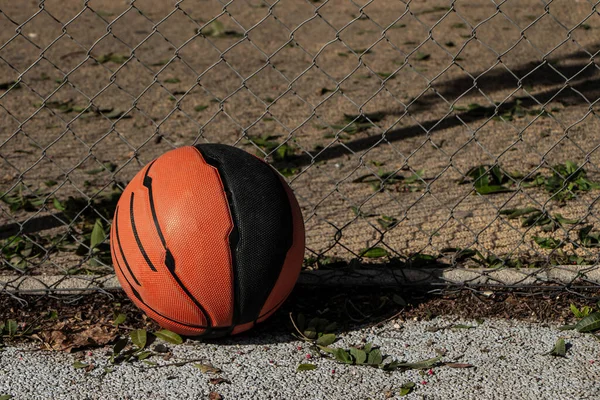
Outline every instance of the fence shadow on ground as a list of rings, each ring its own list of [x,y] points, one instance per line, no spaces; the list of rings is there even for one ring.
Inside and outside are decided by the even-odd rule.
[[[562,84],[561,87],[538,91],[519,96],[513,95],[509,101],[505,101],[496,107],[492,104],[476,111],[470,110],[458,112],[449,106],[447,114],[439,119],[433,119],[405,127],[390,130],[384,133],[385,140],[392,142],[416,136],[429,134],[478,121],[489,120],[501,114],[503,110],[512,109],[518,105],[523,107],[542,106],[551,101],[569,105],[595,104],[600,96],[600,77],[589,79],[600,72],[600,68],[586,52],[578,51],[560,59],[564,61],[579,61],[565,66],[555,66],[550,59],[539,63],[528,63],[509,70],[501,66],[496,66],[494,70],[478,72],[467,77],[432,84],[430,92],[419,97],[402,109],[391,112],[386,110],[373,113],[383,115],[392,115],[397,118],[416,115],[428,107],[452,102],[463,97],[468,99],[470,94],[480,90],[487,94],[510,89],[515,90],[530,86],[545,87]],[[301,167],[312,164],[315,160],[322,161],[338,158],[348,154],[348,149],[354,152],[364,151],[378,144],[382,139],[381,133],[367,137],[348,141],[327,147],[322,150],[290,157],[286,162],[274,162],[277,169],[288,166]],[[587,58],[585,62],[580,61]]]

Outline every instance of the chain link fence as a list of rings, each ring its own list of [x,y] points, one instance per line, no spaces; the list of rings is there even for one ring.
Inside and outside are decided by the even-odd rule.
[[[97,289],[115,286],[107,238],[116,201],[125,185],[141,167],[170,148],[204,142],[218,142],[237,146],[267,160],[290,182],[302,208],[308,233],[303,280],[311,284],[419,284],[474,287],[555,286],[574,291],[600,285],[597,250],[600,245],[599,194],[600,5],[593,1],[488,1],[309,0],[95,1],[2,2],[0,8],[0,290],[15,295],[32,291]]]

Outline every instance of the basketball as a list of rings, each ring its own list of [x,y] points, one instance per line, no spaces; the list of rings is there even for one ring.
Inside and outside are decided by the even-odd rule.
[[[117,204],[110,236],[112,259],[119,282],[130,299],[151,318],[166,329],[187,336],[219,337],[243,332],[271,316],[290,294],[299,276],[304,254],[304,226],[300,209],[293,193],[287,184],[271,166],[249,153],[231,146],[216,144],[203,144],[179,148],[165,153],[144,167],[128,184]]]

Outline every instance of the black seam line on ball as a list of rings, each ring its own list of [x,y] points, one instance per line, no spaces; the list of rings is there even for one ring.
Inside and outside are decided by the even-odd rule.
[[[129,264],[127,261],[123,251],[120,239],[118,227],[118,207],[116,208],[114,221],[116,237],[118,246],[123,260],[127,269],[134,281],[138,286],[141,286],[140,282],[139,282],[131,269]]]
[[[239,231],[236,223],[237,217],[237,212],[233,204],[231,193],[228,183],[224,176],[221,173],[220,162],[202,152],[198,147],[194,146],[205,162],[216,169],[223,185],[227,200],[233,227],[229,237],[229,242],[231,261],[233,289],[233,310],[232,323],[226,334],[230,334],[239,322],[240,312],[238,301],[240,297],[239,292],[239,281],[236,273],[237,269],[236,250],[239,240]]]
[[[134,236],[139,249],[143,256],[149,267],[152,271],[157,272],[155,267],[151,261],[142,244],[137,231],[135,222],[133,205],[134,201],[134,194],[132,191],[130,199],[130,220]]]
[[[147,304],[125,275],[117,257],[113,246],[111,249],[114,259],[119,270],[136,298],[146,307],[161,317],[174,323],[180,324],[180,325],[192,328],[203,329],[208,329],[209,327],[202,325],[196,325],[184,323],[173,319],[166,316],[157,311]],[[118,235],[118,224],[117,220],[118,216],[118,206],[115,213],[115,224],[114,228],[116,232],[117,238],[117,243],[124,262],[128,265],[127,261],[120,243]],[[131,276],[135,279],[134,275]]]
[[[166,242],[159,224],[154,201],[153,196],[152,183],[152,179],[149,175],[149,172],[154,162],[154,160],[148,167],[143,179],[143,185],[147,188],[151,212],[155,227],[166,253],[164,263],[170,273],[180,287],[192,302],[194,303],[204,316],[207,322],[209,331],[212,327],[212,320],[204,308],[196,298],[191,293],[186,287],[175,272],[175,261],[171,252],[167,247]]]

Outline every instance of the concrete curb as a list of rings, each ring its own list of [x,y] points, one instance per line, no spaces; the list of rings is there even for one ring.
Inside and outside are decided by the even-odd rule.
[[[457,268],[441,268],[395,269],[327,270],[303,271],[297,285],[315,287],[336,287],[375,286],[379,287],[418,286],[444,287],[451,286],[483,287],[490,286],[532,287],[550,283],[565,285],[583,286],[600,285],[600,266],[571,266],[566,265],[547,268],[513,269],[509,268],[497,269],[475,268],[471,269]],[[115,275],[98,276],[88,275],[38,275],[34,276],[0,275],[0,292],[37,294],[52,293],[81,293],[87,291],[120,289],[121,287]]]

